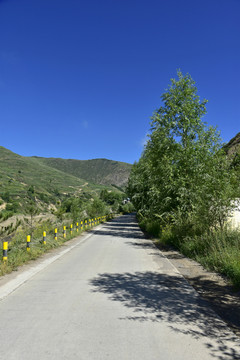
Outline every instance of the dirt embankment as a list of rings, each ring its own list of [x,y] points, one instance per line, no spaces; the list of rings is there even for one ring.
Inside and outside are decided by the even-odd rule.
[[[5,228],[11,225],[16,226],[17,221],[22,221],[20,222],[25,223],[27,219],[29,222],[31,217],[29,215],[25,215],[19,214],[17,215],[15,215],[0,223],[0,231]],[[50,220],[48,219],[52,220],[56,219],[54,215],[49,213],[50,214],[41,214],[34,216],[33,221],[33,225],[36,225],[43,221]]]

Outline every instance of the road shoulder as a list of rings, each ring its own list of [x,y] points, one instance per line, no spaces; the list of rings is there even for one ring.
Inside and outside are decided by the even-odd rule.
[[[213,309],[228,325],[232,329],[236,335],[240,337],[240,293],[235,293],[232,287],[224,277],[214,272],[209,271],[203,268],[200,264],[193,260],[186,257],[174,249],[156,244],[166,258],[171,262],[190,284],[199,293],[201,297],[208,301],[210,305]]]

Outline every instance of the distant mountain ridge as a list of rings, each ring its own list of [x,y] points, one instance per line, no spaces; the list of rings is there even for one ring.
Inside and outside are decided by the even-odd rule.
[[[231,164],[231,167],[234,167],[239,175],[240,177],[240,133],[239,131],[224,147],[224,149]]]
[[[132,165],[127,163],[104,159],[81,160],[71,159],[53,158],[33,157],[43,164],[55,169],[59,170],[65,173],[87,181],[93,183],[103,185],[111,185],[116,186],[122,188],[126,186],[131,169]]]
[[[224,146],[226,147],[224,147],[228,155],[232,157],[239,153],[240,156],[240,132],[239,132]]]

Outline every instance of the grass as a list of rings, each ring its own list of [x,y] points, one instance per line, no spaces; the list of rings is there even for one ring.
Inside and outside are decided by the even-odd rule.
[[[209,269],[214,270],[228,277],[236,289],[240,289],[240,233],[238,230],[230,229],[225,229],[222,231],[216,231],[204,237],[198,237],[194,238],[190,241],[183,241],[182,251],[187,254],[189,251],[189,245],[190,243],[193,250],[194,258],[204,266]]]
[[[158,221],[152,222],[144,219],[139,224],[142,229],[152,235],[161,244],[173,246],[186,256],[195,260],[202,264],[206,268],[217,272],[227,277],[232,284],[235,290],[240,290],[240,230],[227,227],[222,230],[216,230],[209,233],[198,235],[187,236],[178,232],[173,226],[169,225],[162,227]]]

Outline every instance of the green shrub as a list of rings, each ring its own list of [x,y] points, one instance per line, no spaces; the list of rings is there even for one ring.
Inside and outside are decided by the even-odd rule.
[[[7,202],[11,201],[10,200],[10,195],[9,191],[6,191],[1,195],[3,200]]]
[[[13,211],[5,210],[4,210],[0,212],[0,217],[1,221],[5,221],[6,220],[15,214],[14,213]]]
[[[14,202],[8,203],[6,205],[6,211],[10,211],[15,213],[16,212],[18,211],[19,207],[18,203],[15,201]]]

